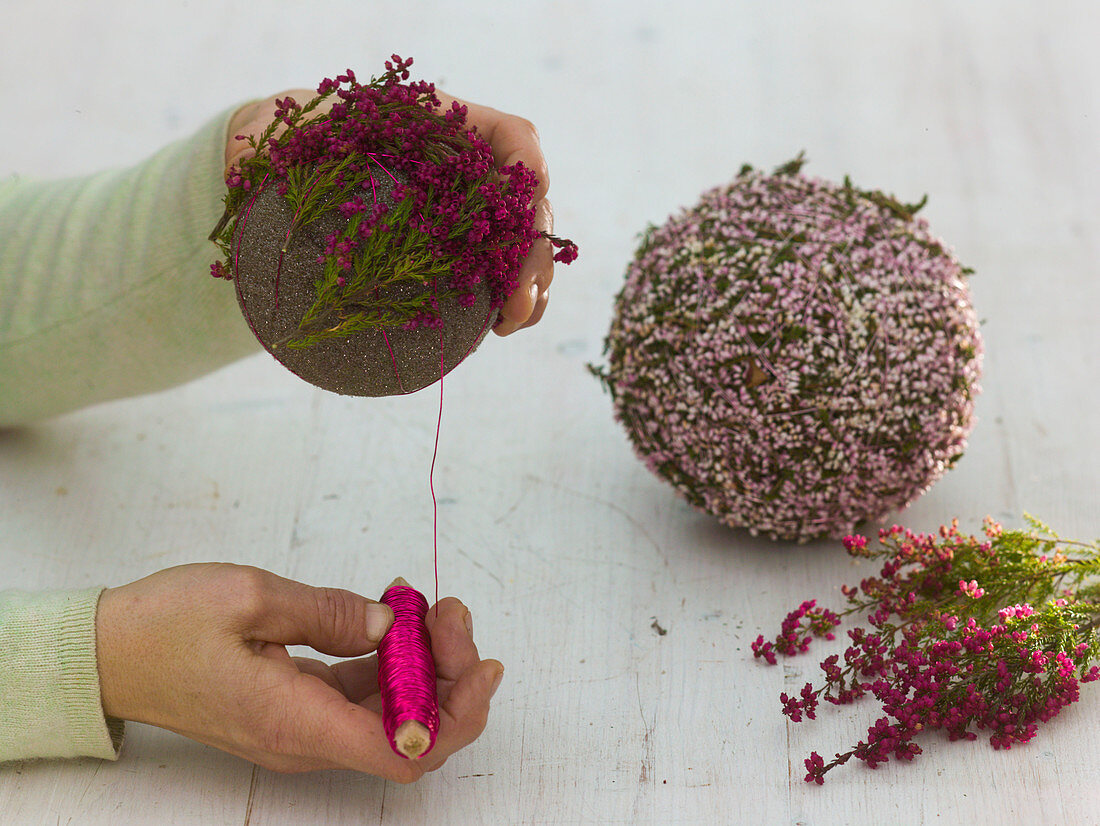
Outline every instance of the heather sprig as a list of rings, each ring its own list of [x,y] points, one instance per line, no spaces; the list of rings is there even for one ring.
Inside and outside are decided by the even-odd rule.
[[[982,538],[961,534],[956,520],[935,534],[918,534],[896,525],[880,531],[876,548],[862,535],[846,536],[843,544],[850,555],[882,562],[878,575],[864,578],[858,586],[842,586],[849,607],[838,615],[807,600],[787,616],[777,637],[767,642],[761,634],[752,645],[753,655],[775,665],[777,652],[789,657],[806,651],[815,636],[833,639],[833,630],[845,615],[866,614],[867,627],[849,629],[846,651],[826,657],[820,664],[825,680],[818,688],[808,682],[797,697],[780,694],[783,711],[793,722],[814,718],[820,700],[843,706],[869,694],[878,701],[883,715],[869,728],[866,739],[827,762],[815,752],[805,761],[807,781],[822,784],[825,773],[855,757],[872,768],[891,759],[911,760],[922,751],[914,740],[924,731],[943,730],[950,740],[974,740],[985,729],[994,749],[1030,741],[1039,725],[1079,698],[1079,684],[1098,679],[1096,630],[1100,622],[1100,544],[1063,539],[1045,525],[1028,516],[1029,530],[1007,531],[987,517]]]
[[[461,307],[476,303],[475,290],[488,289],[491,311],[500,307],[516,287],[520,266],[535,239],[546,236],[558,250],[554,260],[569,264],[578,253],[573,242],[536,231],[532,195],[538,184],[535,174],[521,163],[495,170],[490,145],[466,123],[467,109],[456,102],[444,110],[431,82],[408,82],[411,60],[394,55],[381,76],[361,85],[352,71],[320,82],[316,96],[302,105],[289,96],[276,101],[275,119],[261,135],[246,138],[254,153],[228,175],[224,217],[211,235],[222,251],[222,259],[211,266],[213,276],[234,279],[238,230],[262,190],[272,187],[284,198],[293,217],[280,251],[284,256],[303,229],[326,215],[339,216],[342,227],[325,238],[314,302],[301,319],[297,332],[272,346],[308,347],[322,340],[385,327],[439,326],[438,307],[442,299],[456,296]]]

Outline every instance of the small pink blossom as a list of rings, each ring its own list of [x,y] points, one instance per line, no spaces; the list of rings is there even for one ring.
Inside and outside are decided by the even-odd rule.
[[[971,579],[968,583],[964,580],[959,580],[958,589],[960,593],[973,599],[981,598],[985,594],[984,589],[980,588],[976,580]]]

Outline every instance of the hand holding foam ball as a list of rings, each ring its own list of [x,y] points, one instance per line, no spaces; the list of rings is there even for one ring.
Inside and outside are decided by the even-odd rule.
[[[466,122],[467,108],[456,101],[444,111],[431,83],[406,83],[410,63],[395,56],[382,77],[360,85],[352,72],[321,83],[317,96],[302,106],[290,97],[278,102],[272,126],[250,142],[256,152],[229,175],[225,217],[213,235],[224,255],[212,268],[214,275],[234,280],[243,315],[264,347],[295,374],[322,388],[351,395],[389,395],[416,391],[450,371],[476,348],[517,286],[522,263],[535,242],[545,237],[561,249],[554,259],[568,263],[576,255],[576,246],[539,230],[532,196],[540,187],[534,172],[519,162],[496,170],[491,147]]]

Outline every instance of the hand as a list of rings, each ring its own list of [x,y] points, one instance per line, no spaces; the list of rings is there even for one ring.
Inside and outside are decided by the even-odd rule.
[[[437,90],[443,109],[449,108],[454,100],[467,107],[467,126],[476,126],[479,133],[491,146],[497,168],[521,162],[535,173],[539,183],[532,197],[535,213],[535,230],[549,234],[553,233],[553,211],[547,196],[549,185],[549,172],[540,146],[537,128],[528,120],[487,107],[454,98]],[[517,287],[501,309],[501,319],[493,329],[500,336],[508,335],[519,329],[532,326],[540,320],[547,306],[554,265],[554,251],[550,241],[543,236],[534,243],[521,268]]]
[[[438,681],[440,727],[434,748],[420,760],[407,760],[393,752],[383,731],[376,656],[367,657],[393,620],[389,607],[344,590],[311,587],[256,568],[209,562],[171,568],[102,594],[96,618],[98,660],[103,708],[108,716],[158,725],[280,772],[349,768],[404,783],[440,767],[448,756],[475,740],[485,727],[490,701],[504,671],[496,660],[481,660],[472,639],[470,613],[458,599],[445,598],[427,616]],[[314,659],[290,657],[285,645],[306,645],[332,656],[357,657],[330,666]]]
[[[549,181],[548,167],[541,150],[537,131],[532,123],[522,118],[452,97],[437,90],[442,112],[449,108],[454,100],[467,107],[467,126],[476,127],[479,133],[490,145],[498,168],[521,162],[535,173],[539,182],[531,200],[535,209],[535,230],[549,234],[553,233],[553,211],[547,196]],[[517,287],[501,309],[501,317],[493,331],[502,337],[519,329],[532,326],[540,320],[547,306],[554,265],[554,250],[549,240],[544,237],[535,242],[521,268]],[[238,140],[236,136],[259,136],[275,118],[276,100],[290,96],[302,104],[316,96],[313,90],[293,89],[241,108],[231,120],[225,156],[227,176],[231,168],[255,153],[246,140]],[[326,101],[314,111],[321,115],[331,107],[330,101]]]

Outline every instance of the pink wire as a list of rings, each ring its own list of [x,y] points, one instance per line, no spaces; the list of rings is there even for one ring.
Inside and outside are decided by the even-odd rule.
[[[399,390],[402,395],[406,394],[399,372],[395,354],[388,335],[383,328],[380,331],[389,352],[394,373],[397,380]]]
[[[381,600],[394,611],[394,622],[377,648],[379,685],[382,697],[384,730],[393,750],[404,757],[397,748],[395,733],[402,724],[411,720],[421,723],[429,732],[429,746],[421,756],[428,753],[434,745],[439,727],[439,716],[435,671],[428,631],[425,622],[428,607],[425,596],[410,586],[395,585],[387,590]]]
[[[433,561],[435,592],[435,604],[438,617],[439,587],[438,546],[438,506],[437,499],[434,489],[434,471],[437,459],[443,409],[444,370],[443,328],[442,323],[439,329],[440,347],[440,369],[438,414],[432,458],[429,475],[429,484],[433,506]]]
[[[265,176],[258,185],[247,206],[245,212],[237,229],[236,245],[233,251],[233,260],[232,264],[235,290],[247,324],[257,339],[267,351],[271,352],[270,348],[260,335],[250,313],[247,303],[243,301],[240,276],[239,261],[245,226],[249,220],[252,209],[261,192],[269,176]]]

